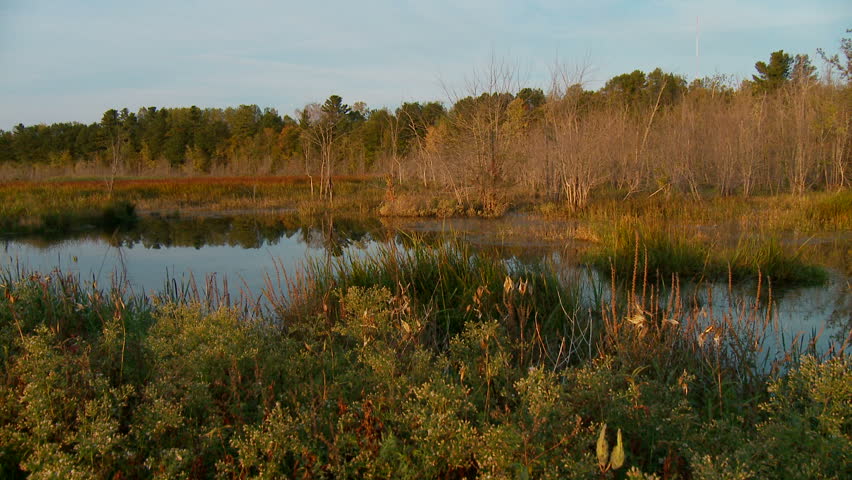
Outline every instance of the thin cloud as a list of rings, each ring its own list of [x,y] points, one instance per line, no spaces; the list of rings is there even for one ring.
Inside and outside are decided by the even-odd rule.
[[[647,70],[657,66],[691,76],[695,70],[694,51],[695,16],[701,17],[701,70],[749,76],[755,62],[778,48],[811,54],[817,47],[832,48],[852,22],[852,3],[829,0],[805,3],[786,0],[757,2],[719,1],[586,1],[536,0],[521,2],[502,0],[449,1],[333,1],[290,4],[268,1],[153,1],[131,4],[101,0],[70,2],[13,1],[0,4],[0,128],[18,124],[71,120],[96,121],[105,109],[120,106],[174,105],[223,106],[248,103],[277,107],[283,114],[337,92],[347,101],[363,100],[372,106],[393,106],[404,100],[446,99],[440,82],[459,88],[477,65],[483,65],[492,53],[522,65],[525,83],[546,88],[548,69],[555,59],[569,63],[588,58],[595,73],[590,87],[597,88],[610,76],[637,68]]]

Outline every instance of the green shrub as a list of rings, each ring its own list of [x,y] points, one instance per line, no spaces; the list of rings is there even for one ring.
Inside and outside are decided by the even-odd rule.
[[[164,294],[152,302],[128,298],[115,290],[105,293],[61,275],[4,275],[0,304],[0,474],[5,478],[360,478],[602,478],[596,448],[602,431],[609,448],[617,444],[620,430],[625,459],[611,464],[616,478],[845,478],[849,463],[852,381],[847,358],[834,358],[821,363],[808,356],[785,375],[747,375],[752,365],[734,363],[732,339],[722,338],[715,350],[695,341],[695,329],[657,331],[632,325],[620,331],[636,339],[635,350],[618,349],[615,329],[600,327],[600,317],[588,319],[599,335],[588,341],[594,353],[571,356],[566,351],[577,346],[567,323],[562,297],[567,294],[544,266],[520,271],[504,263],[455,250],[419,249],[406,254],[388,251],[371,260],[343,260],[326,270],[315,270],[296,312],[283,307],[262,312],[205,306]],[[449,329],[438,330],[440,319],[461,319]],[[647,324],[658,319],[639,308]]]
[[[91,345],[84,340],[71,338],[60,342],[55,333],[43,326],[24,339],[22,354],[11,371],[24,387],[17,392],[17,415],[16,430],[11,447],[21,459],[20,468],[31,473],[31,478],[109,478],[123,468],[123,453],[127,447],[126,425],[123,413],[134,390],[132,385],[111,386],[105,377],[91,367]]]
[[[52,212],[44,213],[41,217],[41,224],[42,228],[45,232],[56,233],[64,233],[69,232],[72,228],[74,220],[69,213],[59,211],[61,212]]]
[[[757,433],[749,444],[739,454],[742,461],[763,478],[815,479],[820,478],[832,479],[848,478],[852,461],[852,370],[845,356],[834,358],[824,363],[819,363],[812,357],[803,357],[800,365],[781,378],[773,381],[768,385],[769,399],[759,406],[766,418],[757,426]]]

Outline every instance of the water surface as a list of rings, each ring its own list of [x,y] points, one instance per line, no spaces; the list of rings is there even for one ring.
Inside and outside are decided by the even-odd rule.
[[[199,284],[227,288],[232,296],[241,291],[257,298],[271,279],[274,285],[282,273],[295,274],[310,260],[325,260],[343,256],[365,256],[388,244],[403,248],[415,238],[436,243],[455,238],[468,243],[480,254],[495,255],[518,266],[531,262],[548,262],[566,281],[579,282],[589,301],[594,295],[609,297],[609,280],[578,264],[580,253],[590,245],[565,233],[576,229],[577,223],[523,216],[514,216],[499,220],[464,219],[448,220],[425,219],[389,221],[372,218],[352,219],[327,217],[305,220],[293,215],[198,216],[185,218],[144,217],[133,230],[111,232],[88,232],[52,237],[8,237],[1,240],[3,251],[2,267],[30,271],[50,272],[56,270],[77,275],[86,283],[95,282],[101,287],[120,282],[133,293],[150,295],[163,290],[167,282],[176,285]],[[830,267],[830,282],[825,286],[772,291],[771,307],[781,328],[777,343],[787,345],[799,334],[806,339],[818,336],[817,347],[824,352],[830,342],[842,343],[852,327],[852,298],[849,279],[842,264]],[[720,284],[685,285],[683,290],[685,299],[704,305],[710,302],[719,316],[735,308],[735,303],[758,304],[765,310],[768,298],[764,285],[762,299],[755,299],[757,285],[746,283],[733,288]],[[831,266],[831,259],[846,261],[849,252],[831,241],[811,240],[814,249],[836,246],[823,256]],[[792,235],[786,242],[801,242]]]

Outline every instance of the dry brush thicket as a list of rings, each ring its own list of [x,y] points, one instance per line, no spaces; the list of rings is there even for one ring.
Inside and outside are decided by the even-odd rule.
[[[653,195],[680,192],[699,198],[707,193],[742,196],[843,189],[849,187],[852,95],[848,72],[835,58],[824,58],[826,65],[842,73],[838,83],[829,72],[818,78],[806,55],[792,57],[780,51],[773,54],[770,66],[757,62],[762,76],[738,84],[723,75],[694,81],[656,69],[648,74],[638,71],[613,77],[598,92],[584,89],[583,68],[572,74],[557,65],[548,91],[524,87],[516,66],[493,59],[488,67],[474,74],[461,91],[448,90],[449,109],[436,102],[403,104],[393,112],[386,108],[370,110],[360,101],[349,107],[337,94],[297,111],[298,121],[273,110],[244,105],[234,109],[142,109],[137,113],[108,111],[101,125],[61,124],[14,128],[14,132],[0,132],[0,172],[8,179],[52,176],[134,176],[300,174],[315,178],[320,196],[331,197],[333,174],[371,174],[388,176],[390,190],[400,184],[430,192],[451,211],[474,206],[478,213],[499,214],[515,198],[561,201],[570,209],[582,208],[596,189],[612,189],[627,197],[640,192]],[[774,64],[781,64],[781,73],[771,73]]]
[[[743,91],[713,92],[703,88],[686,93],[682,99],[671,105],[650,104],[635,109],[618,103],[584,104],[583,92],[576,89],[558,97],[552,97],[539,109],[524,108],[521,115],[514,111],[515,102],[507,102],[499,128],[488,128],[487,142],[482,141],[484,126],[472,136],[462,129],[436,128],[429,143],[432,149],[420,153],[436,158],[434,177],[450,188],[501,185],[564,200],[571,208],[584,207],[591,191],[602,186],[615,188],[629,195],[640,191],[650,194],[680,191],[699,197],[708,190],[723,195],[790,192],[799,194],[814,189],[841,189],[849,186],[850,165],[850,90],[813,84],[792,87],[774,95],[756,95]],[[450,117],[465,115],[459,112],[450,112]],[[415,174],[413,161],[411,175]]]

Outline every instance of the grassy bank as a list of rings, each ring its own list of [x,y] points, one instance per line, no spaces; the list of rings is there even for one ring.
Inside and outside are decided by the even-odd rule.
[[[529,212],[547,217],[571,219],[591,224],[613,224],[627,219],[640,223],[712,226],[716,228],[749,230],[755,232],[773,232],[790,231],[805,234],[812,233],[852,231],[852,189],[830,192],[811,192],[800,195],[721,196],[710,192],[701,197],[675,192],[650,195],[640,193],[631,195],[624,191],[603,188],[592,192],[588,203],[584,208],[575,209],[564,203],[509,189],[489,201],[476,197],[431,190],[415,185],[395,186],[390,195],[386,195],[378,211],[381,215],[393,217],[499,217],[509,212]]]
[[[852,190],[847,189],[835,192],[812,192],[801,195],[765,195],[749,197],[708,195],[704,198],[698,199],[690,195],[673,193],[648,196],[643,194],[627,196],[622,192],[608,190],[597,192],[585,209],[573,213],[564,210],[557,204],[550,204],[548,211],[552,214],[568,215],[578,219],[595,223],[615,223],[628,219],[647,224],[705,225],[723,228],[736,228],[758,232],[793,231],[801,233],[840,232],[852,230]]]
[[[49,217],[60,218],[73,224],[90,221],[114,202],[128,202],[140,213],[204,213],[270,210],[294,210],[306,215],[328,211],[341,214],[377,214],[393,217],[498,217],[512,211],[533,212],[541,215],[575,219],[593,224],[609,224],[626,218],[645,223],[668,223],[737,227],[754,231],[840,232],[852,230],[852,191],[814,192],[802,195],[781,195],[749,197],[725,197],[709,195],[704,199],[677,193],[648,196],[643,194],[627,195],[620,191],[604,190],[593,192],[588,205],[580,210],[510,190],[498,196],[460,196],[415,185],[388,185],[380,178],[364,176],[335,177],[335,199],[331,202],[318,198],[319,184],[306,177],[208,177],[165,179],[120,179],[115,182],[111,196],[104,180],[82,180],[0,183],[0,221],[7,231],[56,230]]]
[[[312,195],[311,180],[306,177],[244,177],[204,178],[116,180],[111,196],[105,181],[12,182],[0,183],[0,225],[5,233],[46,233],[67,231],[102,224],[101,218],[108,218],[115,205],[131,206],[134,214],[164,213],[196,214],[287,210],[311,216],[329,210],[345,214],[368,214],[374,212],[381,198],[382,190],[381,181],[366,177],[335,177],[335,199],[331,202],[320,200],[318,194]],[[318,193],[316,184],[313,190]]]
[[[297,478],[655,478],[843,478],[849,466],[852,374],[845,356],[816,359],[796,350],[773,370],[760,364],[772,324],[760,306],[732,303],[720,318],[705,318],[704,309],[677,297],[636,290],[582,301],[545,266],[514,267],[451,245],[435,249],[415,245],[404,253],[388,247],[363,260],[334,259],[309,265],[303,273],[272,278],[265,293],[268,308],[258,309],[197,288],[170,289],[152,298],[130,298],[118,290],[101,290],[60,274],[3,273],[0,302],[0,477],[9,478]]]

